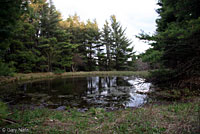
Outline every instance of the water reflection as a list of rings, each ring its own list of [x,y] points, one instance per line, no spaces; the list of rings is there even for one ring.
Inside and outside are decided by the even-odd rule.
[[[149,92],[151,84],[149,83],[145,83],[144,79],[136,77],[100,77],[96,76],[94,77],[77,77],[60,79],[48,80],[37,82],[27,83],[20,85],[12,87],[11,93],[6,92],[6,94],[2,99],[10,103],[10,105],[19,105],[17,104],[32,106],[39,106],[53,108],[57,108],[61,106],[66,106],[82,108],[95,107],[113,108],[126,107],[138,107],[142,105],[147,102],[148,96],[144,94],[140,94],[137,92]],[[1,93],[3,93],[3,89],[1,89]],[[13,90],[15,91],[13,94]]]

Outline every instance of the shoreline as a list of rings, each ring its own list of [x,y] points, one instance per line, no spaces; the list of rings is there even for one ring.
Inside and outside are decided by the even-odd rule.
[[[130,76],[135,75],[133,76],[147,77],[149,73],[147,72],[149,71],[94,71],[90,72],[67,72],[59,74],[53,73],[54,72],[37,73],[26,73],[28,74],[20,73],[14,74],[14,76],[13,77],[9,76],[1,76],[0,79],[0,86],[6,84],[18,82],[33,80],[42,80],[52,78],[72,77],[78,77],[93,76],[97,75],[102,76],[123,76]]]

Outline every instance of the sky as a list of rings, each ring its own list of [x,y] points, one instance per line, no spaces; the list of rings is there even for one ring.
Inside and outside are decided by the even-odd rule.
[[[53,0],[54,5],[55,5],[57,10],[61,12],[62,16],[65,20],[70,15],[74,15],[75,13],[79,16],[82,21],[85,21],[89,19],[92,20],[96,19],[100,29],[102,29],[103,25],[105,21],[106,20],[110,21],[110,17],[111,15],[115,15],[117,19],[125,30],[126,27],[126,34],[128,38],[132,40],[132,45],[134,46],[134,50],[138,54],[143,52],[150,47],[150,46],[142,41],[141,41],[134,36],[137,35],[143,31],[146,33],[150,33],[151,34],[155,33],[156,28],[156,24],[155,21],[158,16],[158,15],[155,10],[159,7],[156,4],[158,0]]]

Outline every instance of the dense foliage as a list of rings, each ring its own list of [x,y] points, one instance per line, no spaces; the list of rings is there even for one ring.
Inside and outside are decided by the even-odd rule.
[[[194,88],[199,87],[200,65],[200,44],[199,46],[200,38],[200,4],[199,0],[182,0],[184,1],[176,0],[159,0],[158,4],[160,7],[157,11],[160,17],[156,20],[157,26],[156,34],[152,36],[142,33],[139,38],[150,41],[150,45],[154,47],[147,51],[147,53],[143,55],[143,59],[148,59],[148,61],[152,63],[156,61],[160,63],[162,68],[163,68],[165,73],[160,73],[164,71],[162,70],[153,73],[154,79],[156,83],[162,84],[164,83],[174,87],[174,86],[179,87]],[[151,57],[154,56],[154,58]]]
[[[47,0],[18,0],[14,1],[10,0],[2,0],[0,6],[1,11],[0,14],[0,57],[0,75],[9,75],[13,71],[25,73],[34,72],[48,72],[57,71],[61,72],[66,71],[83,71],[106,70],[128,70],[132,69],[133,52],[133,48],[130,47],[131,41],[126,37],[125,32],[120,23],[117,21],[115,15],[111,16],[111,23],[106,22],[103,29],[100,30],[96,21],[89,20],[86,22],[81,21],[78,15],[70,16],[65,20],[63,20],[60,13],[56,9],[51,0],[50,0],[48,4]]]

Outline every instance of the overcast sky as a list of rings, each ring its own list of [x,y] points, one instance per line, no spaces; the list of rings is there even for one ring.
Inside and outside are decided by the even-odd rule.
[[[155,11],[158,7],[156,4],[157,0],[53,0],[54,4],[55,5],[57,10],[61,12],[63,18],[67,18],[69,15],[73,15],[76,13],[80,16],[81,20],[85,21],[88,19],[92,20],[96,19],[100,29],[101,29],[106,20],[110,20],[110,16],[112,15],[116,15],[117,20],[120,22],[123,27],[123,28],[127,28],[126,33],[129,39],[133,40],[134,50],[138,53],[144,52],[144,51],[150,47],[146,44],[139,40],[135,38],[135,35],[139,35],[137,34],[141,32],[141,29],[147,33],[154,33],[156,28],[156,24],[155,21],[158,15]]]

